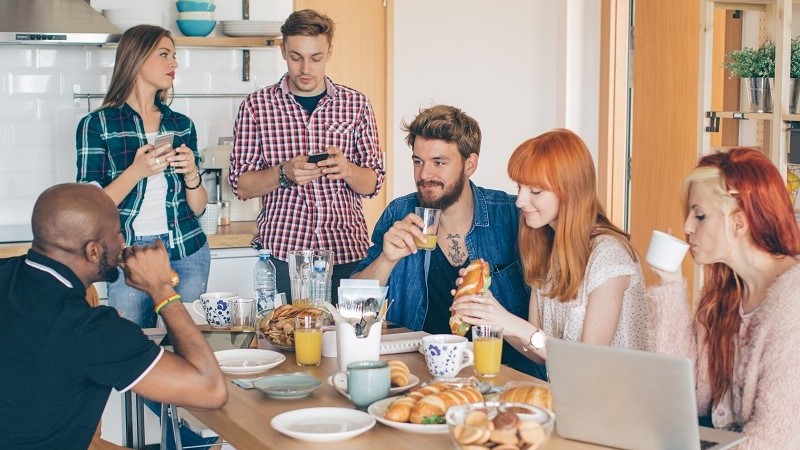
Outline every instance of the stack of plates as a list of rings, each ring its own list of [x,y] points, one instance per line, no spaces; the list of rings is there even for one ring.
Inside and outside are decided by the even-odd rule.
[[[271,21],[247,20],[237,20],[233,21],[220,21],[222,29],[222,33],[228,36],[241,37],[277,37],[282,35],[280,29],[283,23]]]

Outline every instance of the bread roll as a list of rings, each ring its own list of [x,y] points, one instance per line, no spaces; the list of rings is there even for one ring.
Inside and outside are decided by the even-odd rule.
[[[410,419],[411,423],[422,424],[427,417],[438,416],[443,417],[449,408],[456,405],[474,403],[483,401],[483,397],[478,390],[473,387],[466,387],[464,388],[452,389],[436,394],[429,395],[419,400],[411,409]]]
[[[411,410],[418,401],[426,396],[442,392],[451,388],[445,384],[441,383],[435,383],[430,385],[419,388],[405,396],[399,398],[392,402],[387,409],[384,417],[390,420],[400,422],[409,422]]]
[[[390,368],[391,374],[391,386],[396,387],[406,386],[409,382],[410,370],[404,362],[397,360],[392,360],[388,362]]]
[[[530,384],[518,386],[508,388],[500,395],[499,400],[502,402],[517,402],[529,404],[552,410],[552,400],[550,388],[540,385]]]
[[[467,295],[474,294],[485,294],[491,283],[491,273],[488,263],[479,257],[473,261],[465,268],[465,272],[462,278],[462,282],[458,285],[454,299]],[[450,328],[452,333],[457,335],[464,336],[469,329],[471,325],[463,323],[459,316],[452,315],[449,321]]]

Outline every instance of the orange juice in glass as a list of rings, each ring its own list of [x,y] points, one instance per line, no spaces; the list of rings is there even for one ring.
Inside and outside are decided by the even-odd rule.
[[[296,360],[297,364],[302,367],[311,367],[316,366],[321,362],[322,346],[322,329],[324,321],[323,317],[307,316],[295,318],[295,324],[294,337]]]
[[[423,223],[421,230],[427,242],[424,242],[419,239],[414,238],[417,249],[428,250],[434,250],[437,244],[437,235],[441,210],[432,208],[419,207],[415,207],[415,214],[419,216],[422,219]]]
[[[490,378],[499,374],[501,363],[503,336],[502,338],[502,327],[490,325],[476,325],[472,327],[472,335],[474,358],[474,371],[480,377]]]

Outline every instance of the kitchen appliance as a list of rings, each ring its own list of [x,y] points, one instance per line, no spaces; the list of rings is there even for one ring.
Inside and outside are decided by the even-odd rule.
[[[0,0],[0,44],[63,44],[72,45],[101,44],[118,42],[121,35],[121,30],[83,0]]]
[[[230,202],[230,221],[255,221],[261,210],[261,198],[254,198],[244,201],[237,198],[232,190],[228,179],[230,163],[230,154],[233,148],[233,137],[220,137],[218,145],[210,146],[203,150],[201,169],[204,185],[209,193],[209,202],[213,196],[217,202]]]

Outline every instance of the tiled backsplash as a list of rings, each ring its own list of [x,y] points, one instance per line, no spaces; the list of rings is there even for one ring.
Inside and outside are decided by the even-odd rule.
[[[113,70],[115,48],[72,46],[0,46],[0,58],[3,62],[0,74],[0,198],[0,241],[25,240],[12,225],[27,229],[35,200],[41,191],[57,182],[74,181],[76,172],[75,129],[78,122],[89,110],[99,107],[101,99],[73,99],[74,88],[81,93],[104,94]],[[251,77],[249,82],[242,82],[242,51],[237,49],[221,49],[191,48],[177,50],[178,63],[174,91],[178,94],[242,94],[232,98],[176,98],[170,107],[193,118],[198,131],[198,150],[216,144],[218,136],[230,136],[238,107],[244,96],[259,88],[276,82],[286,69],[278,49],[251,49]]]

